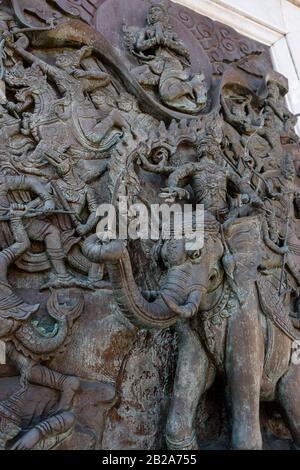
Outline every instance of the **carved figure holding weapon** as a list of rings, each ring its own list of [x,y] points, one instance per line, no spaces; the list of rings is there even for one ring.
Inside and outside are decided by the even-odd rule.
[[[28,176],[0,176],[0,205],[2,213],[2,217],[7,220],[7,212],[14,201],[13,192],[24,190],[34,194],[38,197],[27,204],[27,213],[24,219],[24,226],[30,240],[45,243],[46,251],[55,274],[48,282],[41,287],[42,290],[51,287],[83,287],[83,283],[71,275],[67,270],[65,263],[65,254],[63,248],[59,229],[48,220],[48,216],[52,214],[56,211],[55,202],[46,185],[40,182],[37,178]]]
[[[78,177],[68,158],[53,150],[45,154],[45,157],[56,170],[60,178],[51,182],[53,197],[57,198],[61,207],[65,213],[69,214],[72,224],[79,236],[83,238],[92,232],[95,228],[99,220],[97,216],[97,210],[98,206],[95,191]],[[91,263],[88,275],[88,285],[92,286],[103,280],[103,264]],[[85,223],[82,219],[84,211],[89,212]]]

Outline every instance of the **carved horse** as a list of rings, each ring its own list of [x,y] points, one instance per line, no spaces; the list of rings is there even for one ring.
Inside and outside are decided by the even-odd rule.
[[[79,68],[82,59],[91,54],[91,48],[84,47],[76,53],[67,55],[61,54],[57,59],[58,67],[50,65],[17,45],[10,45],[11,48],[27,62],[33,65],[26,69],[19,61],[14,67],[6,70],[5,81],[9,86],[20,88],[15,95],[19,102],[16,106],[9,102],[9,108],[22,114],[33,106],[33,113],[28,113],[23,121],[24,131],[33,136],[36,142],[36,149],[21,161],[23,165],[19,170],[26,171],[38,174],[39,169],[48,164],[43,158],[44,151],[55,142],[61,142],[65,148],[71,147],[75,152],[81,152],[83,158],[87,158],[87,153],[92,153],[91,159],[96,157],[99,152],[105,151],[112,147],[124,133],[119,129],[114,128],[110,118],[108,127],[103,133],[101,141],[94,142],[88,137],[94,132],[100,117],[99,112],[86,97],[86,93],[95,91],[109,84],[110,80],[108,74],[98,71],[85,71]],[[59,97],[54,89],[48,82],[48,76],[56,84],[61,96]]]

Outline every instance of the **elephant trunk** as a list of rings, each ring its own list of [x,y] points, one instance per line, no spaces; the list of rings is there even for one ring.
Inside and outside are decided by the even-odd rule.
[[[169,269],[166,280],[159,293],[158,297],[152,302],[147,301],[143,296],[135,281],[132,271],[129,255],[124,243],[120,241],[113,241],[103,245],[95,235],[87,239],[83,248],[84,254],[90,259],[95,262],[106,262],[109,274],[116,300],[122,312],[134,325],[144,328],[160,328],[165,329],[175,324],[178,320],[178,316],[167,304],[164,299],[166,298],[178,305],[183,305],[187,300],[191,292],[196,290],[196,286],[191,285],[192,269],[192,264],[187,262],[181,266],[177,266]]]

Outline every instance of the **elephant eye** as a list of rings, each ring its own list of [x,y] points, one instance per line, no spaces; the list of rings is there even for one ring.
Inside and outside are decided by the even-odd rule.
[[[199,258],[200,258],[201,254],[201,250],[197,250],[192,252],[189,254],[189,256],[191,260],[195,260]]]

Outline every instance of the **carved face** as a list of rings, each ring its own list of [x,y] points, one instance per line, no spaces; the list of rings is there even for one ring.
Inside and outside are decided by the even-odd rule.
[[[118,107],[121,111],[128,112],[129,112],[135,108],[135,102],[134,98],[130,95],[126,94],[122,94],[118,100],[117,103]]]
[[[47,83],[47,79],[38,65],[33,65],[29,68],[25,69],[21,63],[17,63],[14,67],[7,68],[5,72],[5,80],[9,85],[16,86],[22,86],[20,85],[29,86],[35,88],[39,88],[46,83]]]
[[[269,97],[272,97],[274,99],[279,99],[280,97],[280,92],[279,88],[276,83],[272,82],[270,82],[268,83]]]
[[[148,14],[148,20],[149,24],[154,24],[160,22],[166,22],[167,18],[167,15],[165,11],[162,6],[157,5],[150,7]]]
[[[56,61],[56,65],[60,68],[64,70],[71,68],[74,66],[74,61],[72,56],[67,54],[61,54],[57,56]]]
[[[220,153],[219,147],[213,142],[201,142],[197,147],[197,149],[198,159],[201,160],[201,158],[205,157],[211,160],[218,162],[218,158]]]

